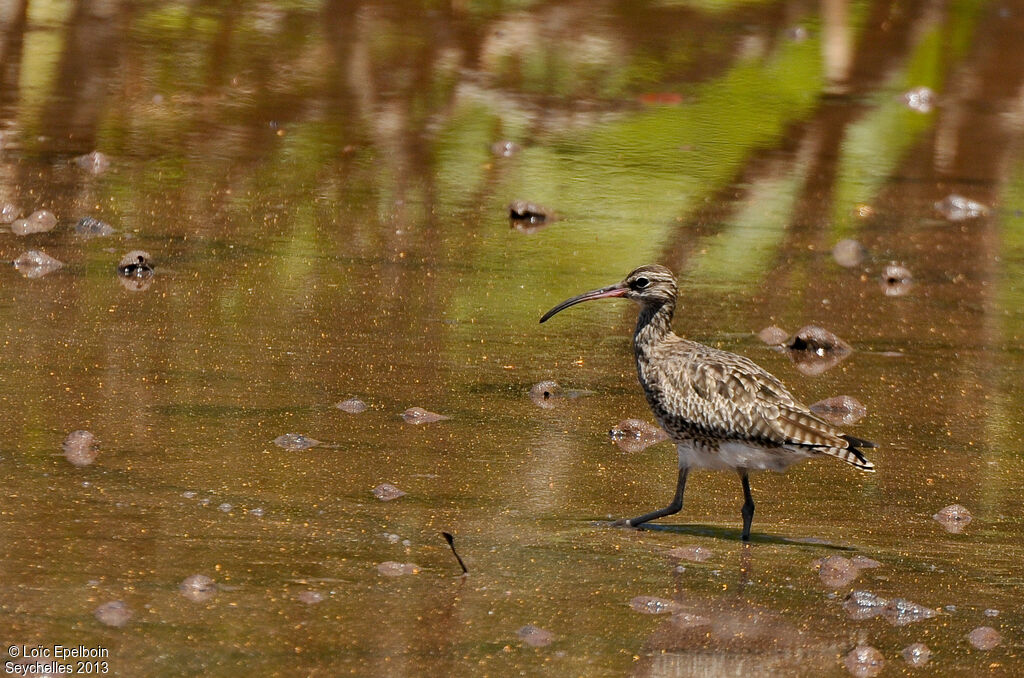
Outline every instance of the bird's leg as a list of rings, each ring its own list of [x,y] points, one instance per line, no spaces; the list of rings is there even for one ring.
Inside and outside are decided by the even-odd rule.
[[[661,509],[630,519],[617,521],[613,524],[629,527],[637,527],[652,520],[677,513],[681,510],[683,502],[683,497],[688,471],[688,467],[680,467],[679,471],[676,491],[671,504]]]
[[[742,541],[749,541],[751,526],[755,508],[751,493],[747,469],[741,469],[740,472],[745,500],[742,509],[743,524]]]

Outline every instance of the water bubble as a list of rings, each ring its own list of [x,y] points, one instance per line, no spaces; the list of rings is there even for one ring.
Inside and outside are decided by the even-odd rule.
[[[22,213],[21,208],[11,203],[5,203],[0,206],[0,224],[10,224],[20,217]]]
[[[436,422],[450,419],[450,417],[425,410],[419,407],[410,407],[400,415],[406,423],[417,425]]]
[[[109,157],[97,150],[87,154],[75,157],[74,162],[79,168],[95,175],[101,174],[109,168],[110,162]]]
[[[882,615],[892,626],[903,626],[936,616],[937,612],[934,610],[901,598],[896,598],[888,601],[882,611]]]
[[[367,409],[367,405],[360,399],[353,397],[336,403],[336,407],[344,412],[352,414],[358,414],[363,412]]]
[[[62,444],[62,448],[67,461],[78,467],[88,466],[94,462],[98,455],[95,437],[91,432],[84,430],[77,430],[69,433]]]
[[[249,509],[248,513],[253,516],[258,517],[263,517],[265,514],[265,510],[260,507]]]
[[[543,647],[549,645],[554,639],[554,634],[551,632],[531,624],[524,626],[517,630],[517,636],[526,644],[533,647]]]
[[[1002,641],[1002,636],[996,629],[986,626],[982,626],[974,629],[967,636],[968,640],[972,646],[980,650],[990,650],[1000,645]]]
[[[386,561],[377,565],[377,570],[380,575],[390,577],[394,577],[419,573],[421,569],[419,566],[413,563],[401,563],[393,561]]]
[[[780,346],[786,343],[790,336],[788,332],[777,326],[773,325],[763,328],[757,335],[760,340],[771,346]]]
[[[28,250],[17,257],[13,262],[14,268],[25,277],[31,279],[36,279],[44,276],[62,267],[62,262],[39,250]]]
[[[859,570],[850,559],[838,555],[826,557],[822,560],[819,567],[819,578],[824,585],[830,588],[841,588],[846,586],[856,579],[859,574]]]
[[[672,558],[694,562],[705,562],[714,556],[713,551],[705,547],[692,545],[688,546],[675,547],[668,552],[668,556]]]
[[[648,422],[637,419],[627,419],[620,422],[609,431],[609,435],[623,451],[631,453],[639,452],[654,444],[667,440],[669,436],[663,429]]]
[[[322,444],[321,441],[314,439],[298,433],[286,433],[272,440],[274,444],[284,449],[291,451],[302,451],[316,446]]]
[[[932,516],[947,532],[956,534],[961,533],[966,526],[973,520],[972,516],[969,510],[965,507],[958,504],[953,504],[945,507]]]
[[[632,609],[643,614],[650,614],[655,615],[675,612],[679,610],[679,604],[673,601],[659,597],[649,596],[640,596],[632,598],[629,604]]]
[[[931,655],[931,651],[928,646],[922,643],[915,643],[906,647],[902,652],[902,656],[907,664],[914,667],[924,666],[928,661]]]
[[[810,410],[832,424],[839,426],[847,426],[855,423],[864,417],[867,412],[866,407],[857,399],[847,395],[841,395],[822,400],[809,406]]]
[[[861,569],[878,568],[883,564],[878,561],[862,555],[854,555],[851,560],[857,568]]]
[[[884,667],[885,661],[881,653],[876,649],[870,646],[861,645],[856,647],[847,654],[844,661],[846,667],[850,674],[858,678],[870,678],[879,674]]]
[[[216,593],[216,585],[213,579],[203,574],[194,574],[183,580],[179,585],[179,591],[183,597],[193,602],[201,603],[212,599]]]
[[[23,219],[16,219],[11,225],[11,231],[15,234],[21,236],[37,233],[47,232],[53,229],[57,225],[57,220],[53,213],[45,209],[35,211],[29,216]]]
[[[192,499],[196,498],[197,494],[197,492],[193,491],[184,491],[182,494],[183,497],[187,499]]]
[[[390,501],[406,495],[407,493],[390,483],[383,483],[372,490],[373,495],[381,501]]]
[[[956,222],[987,216],[990,212],[990,208],[982,203],[967,198],[957,194],[951,194],[941,201],[934,203],[934,208],[947,219]]]
[[[999,609],[989,608],[983,611],[984,616],[991,617],[998,617],[1000,613]]]
[[[94,610],[94,617],[101,623],[105,625],[119,628],[124,626],[129,622],[134,614],[124,601],[116,600],[102,604]]]
[[[871,592],[862,590],[858,590],[850,593],[846,598],[843,604],[844,608],[852,620],[863,620],[872,618],[881,615],[888,601],[887,600]]]
[[[223,512],[228,513],[233,510],[233,505],[227,502],[224,502],[218,506],[218,509]]]
[[[832,250],[832,255],[837,264],[846,268],[850,268],[858,266],[862,263],[866,255],[866,250],[860,242],[852,239],[843,239],[836,243]]]
[[[499,157],[510,157],[520,152],[521,150],[521,146],[513,141],[507,140],[501,140],[493,143],[490,148],[492,154]]]
[[[325,600],[325,596],[321,592],[313,590],[305,590],[296,594],[296,599],[303,603],[310,605],[317,604]]]
[[[919,113],[925,114],[931,112],[935,104],[935,93],[929,88],[925,86],[919,86],[904,93],[903,100],[907,107]]]
[[[86,216],[79,220],[74,227],[75,233],[80,236],[88,238],[95,237],[103,237],[111,235],[116,232],[114,228],[105,222],[92,217]]]

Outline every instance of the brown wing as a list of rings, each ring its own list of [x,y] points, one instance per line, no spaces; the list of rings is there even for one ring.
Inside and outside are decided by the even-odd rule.
[[[673,347],[679,359],[663,362],[675,366],[661,375],[666,381],[666,390],[675,394],[673,409],[694,428],[703,433],[722,439],[738,439],[761,442],[772,445],[795,445],[810,448],[814,451],[836,456],[864,470],[871,470],[871,465],[855,447],[859,444],[868,448],[874,444],[846,436],[838,429],[813,413],[794,398],[779,380],[752,361],[742,356],[690,342]]]

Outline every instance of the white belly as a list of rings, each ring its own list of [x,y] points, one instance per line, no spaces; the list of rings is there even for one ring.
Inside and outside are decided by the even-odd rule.
[[[784,471],[788,466],[811,456],[807,451],[790,448],[769,448],[753,445],[739,441],[723,441],[714,446],[709,446],[696,441],[686,441],[677,444],[677,448],[680,467],[726,470],[746,469],[750,471],[761,471],[765,470]]]

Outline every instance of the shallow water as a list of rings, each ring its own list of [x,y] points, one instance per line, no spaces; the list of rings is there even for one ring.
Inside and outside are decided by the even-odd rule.
[[[1018,3],[830,2],[489,3],[121,3],[19,0],[0,9],[0,203],[56,214],[54,230],[20,236],[0,226],[0,260],[39,249],[65,265],[38,278],[0,270],[0,474],[7,493],[0,515],[0,628],[8,645],[105,647],[114,675],[388,675],[847,675],[846,655],[863,644],[880,651],[886,676],[914,672],[900,654],[914,642],[928,645],[933,676],[1021,673],[1021,608],[1024,334],[1023,6]],[[730,473],[691,473],[683,512],[637,533],[608,525],[668,503],[675,483],[675,452],[668,442],[625,454],[607,432],[625,418],[651,419],[631,365],[632,304],[607,301],[573,308],[538,326],[540,314],[567,296],[613,282],[648,261],[672,266],[682,283],[677,332],[752,357],[808,402],[850,394],[868,411],[848,432],[878,442],[873,476],[827,459],[754,478],[753,544],[740,544],[741,483]],[[768,326],[823,326],[854,346],[849,358],[813,377],[755,336]],[[902,626],[849,616],[842,602],[855,589],[937,610],[936,616]],[[815,566],[835,555],[879,560],[840,589],[826,588]],[[95,460],[79,468],[66,459],[61,444],[76,429],[95,435]],[[953,222],[935,206],[954,193],[985,204],[989,213]],[[558,217],[524,229],[507,218],[515,199],[541,204]],[[973,515],[961,533],[949,533],[931,516],[956,503]],[[832,246],[856,238],[868,255],[851,269],[836,264]],[[119,261],[144,250],[153,276],[118,276]],[[921,85],[935,90],[933,111],[909,109],[902,94]],[[197,574],[214,580],[213,595],[192,601],[178,587]],[[913,284],[895,296],[882,274],[892,262],[909,270]],[[983,625],[999,631],[1001,645],[981,651],[967,637]],[[85,216],[110,224],[114,234],[84,238],[74,227]],[[554,379],[564,395],[535,405],[530,388]],[[400,416],[414,406],[450,418],[414,426]],[[643,614],[630,605],[641,596],[665,599],[666,614]],[[304,450],[274,444],[287,433],[321,442]],[[121,625],[109,625],[93,612],[114,600]],[[449,532],[470,573],[465,579],[441,532]],[[407,494],[384,502],[373,491],[387,482]],[[335,405],[354,396],[369,408],[350,414]],[[75,161],[99,150],[110,164]]]

